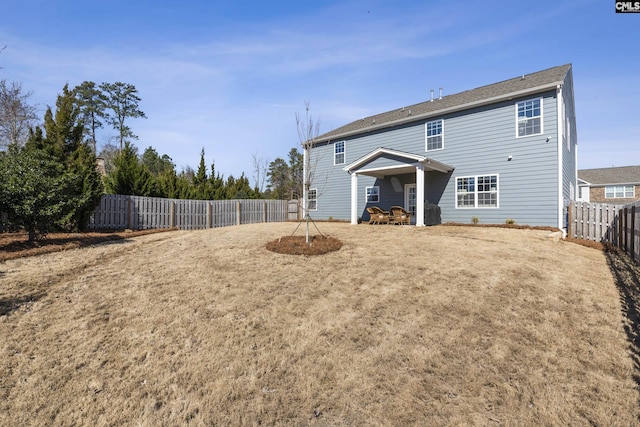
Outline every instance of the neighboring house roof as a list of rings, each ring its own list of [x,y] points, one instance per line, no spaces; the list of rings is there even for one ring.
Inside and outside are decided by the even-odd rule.
[[[611,184],[640,184],[640,166],[627,166],[623,167],[616,167],[578,170],[578,178],[583,181],[593,186],[599,186]]]
[[[428,101],[360,119],[315,138],[314,142],[324,142],[401,124],[419,120],[429,117],[489,104],[512,98],[553,89],[562,84],[566,76],[571,70],[571,64],[567,64],[520,76],[497,83],[450,95]]]

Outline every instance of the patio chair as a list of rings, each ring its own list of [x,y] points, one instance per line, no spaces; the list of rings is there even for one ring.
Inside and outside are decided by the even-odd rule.
[[[403,208],[399,206],[393,206],[390,208],[391,214],[390,220],[391,224],[405,224],[410,225],[411,217],[411,213],[407,211]]]
[[[376,206],[366,208],[370,216],[369,224],[389,224],[390,216],[388,211],[385,211],[380,208]]]

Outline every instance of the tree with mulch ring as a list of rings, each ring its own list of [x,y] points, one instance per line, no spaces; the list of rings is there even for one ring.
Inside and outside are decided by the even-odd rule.
[[[313,255],[320,255],[339,250],[343,244],[340,240],[333,237],[321,235],[310,236],[310,242],[307,244],[305,236],[285,236],[269,242],[266,244],[266,248],[270,251],[283,254],[312,256]]]

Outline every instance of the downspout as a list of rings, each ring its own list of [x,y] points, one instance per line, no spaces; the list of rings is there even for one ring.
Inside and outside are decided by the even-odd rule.
[[[302,208],[303,218],[307,219],[307,207],[308,187],[307,183],[308,177],[307,175],[308,171],[307,169],[308,153],[307,143],[303,143],[303,189]]]
[[[563,100],[562,89],[562,85],[558,84],[556,88],[557,92],[556,101],[557,99],[557,126],[556,124],[557,132],[557,148],[558,170],[558,210],[557,215],[558,223],[557,221],[558,229],[563,230],[563,237],[566,237],[567,231],[564,227],[564,206],[563,165],[563,151],[562,128],[564,125],[562,115],[562,106]]]

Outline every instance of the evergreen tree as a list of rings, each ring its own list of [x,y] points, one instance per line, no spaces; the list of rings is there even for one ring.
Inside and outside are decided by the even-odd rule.
[[[217,173],[215,169],[215,164],[216,163],[212,162],[211,167],[211,172],[209,177],[209,181],[210,195],[209,199],[214,200],[221,200],[225,198],[225,187],[224,178]]]
[[[106,191],[110,194],[146,196],[159,196],[159,190],[156,181],[146,166],[140,164],[137,154],[137,149],[127,141],[124,145],[123,150],[114,158],[114,169],[105,179]]]
[[[63,93],[59,95],[56,101],[56,111],[54,116],[51,111],[51,107],[47,108],[45,115],[44,129],[46,134],[46,141],[52,148],[52,154],[58,157],[59,160],[63,161],[74,153],[82,143],[82,139],[84,130],[80,116],[80,110],[73,93],[68,88],[68,83],[63,88]]]
[[[153,175],[157,177],[164,173],[165,171],[170,170],[174,170],[175,166],[171,158],[167,155],[159,156],[158,152],[154,148],[149,146],[144,152],[140,159],[140,163],[146,166]]]
[[[50,159],[63,166],[65,173],[70,175],[70,179],[73,184],[68,189],[67,197],[69,202],[68,209],[57,221],[57,225],[67,230],[83,230],[87,225],[90,215],[99,203],[103,190],[102,181],[97,169],[96,157],[88,144],[83,141],[83,126],[81,122],[80,111],[73,92],[68,90],[68,85],[64,85],[63,92],[56,100],[56,110],[54,115],[50,107],[46,110],[44,120],[44,132],[38,127],[31,132],[26,145],[31,150],[38,150],[47,154]]]
[[[301,153],[294,146],[289,153],[289,190],[291,199],[297,198],[301,198],[303,194],[303,154]]]
[[[94,82],[90,81],[85,81],[74,88],[74,94],[80,108],[82,120],[84,127],[84,132],[86,136],[93,148],[94,153],[97,153],[96,134],[96,129],[104,127],[101,120],[106,117],[105,108],[106,110],[106,99],[104,93],[98,88]]]
[[[199,165],[198,170],[193,179],[193,183],[192,198],[198,200],[205,200],[209,199],[211,195],[209,189],[209,182],[208,178],[206,174],[205,158],[205,152],[203,147],[200,156],[200,161]]]
[[[269,197],[273,199],[284,199],[288,197],[290,185],[290,171],[288,165],[283,159],[278,157],[269,164],[269,168],[267,174],[268,179],[267,192]]]
[[[227,199],[251,199],[258,198],[256,194],[250,185],[248,178],[242,173],[240,177],[236,180],[231,174],[226,182],[225,187],[225,194]]]
[[[73,200],[67,196],[73,193],[74,182],[76,177],[72,174],[64,171],[64,166],[50,158],[46,152],[37,149],[13,147],[10,152],[0,155],[0,211],[8,212],[10,222],[18,226],[22,226],[28,232],[29,240],[32,241],[39,237],[45,236],[64,215],[69,213]]]
[[[70,211],[62,220],[61,225],[68,230],[77,230],[84,231],[89,222],[91,215],[100,202],[104,189],[102,178],[96,166],[96,158],[94,152],[88,143],[81,143],[67,161],[68,171],[74,175],[73,197],[70,199],[73,203],[73,207]]]
[[[143,111],[139,109],[139,104],[141,99],[137,94],[138,92],[134,85],[120,82],[114,83],[103,83],[98,87],[104,93],[106,106],[113,114],[106,116],[106,120],[111,124],[118,133],[120,148],[122,151],[125,140],[138,138],[125,123],[128,118],[147,118]]]

